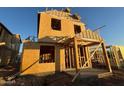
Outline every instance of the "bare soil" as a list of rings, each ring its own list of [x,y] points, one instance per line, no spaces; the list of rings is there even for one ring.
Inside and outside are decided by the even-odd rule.
[[[80,76],[84,74],[82,74],[73,82],[71,82],[72,79],[74,75],[72,74],[70,74],[66,72],[57,73],[45,76],[28,75],[24,76],[20,76],[11,81],[6,81],[4,78],[8,76],[12,75],[18,72],[19,71],[15,68],[11,66],[7,66],[9,67],[1,68],[0,69],[0,85],[5,86],[123,86],[124,84],[124,71],[123,69],[119,70],[113,70],[113,75],[108,77],[102,78],[100,79],[95,76],[91,76],[83,78],[82,77],[84,76]],[[97,69],[98,71],[100,70],[98,69]],[[71,72],[74,73],[76,72]],[[85,72],[80,72],[83,73]]]

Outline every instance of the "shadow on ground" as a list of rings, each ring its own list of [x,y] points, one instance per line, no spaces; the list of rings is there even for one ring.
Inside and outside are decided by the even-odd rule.
[[[82,72],[83,74],[81,74],[78,77],[74,82],[71,82],[72,78],[73,78],[74,74],[70,74],[67,72],[56,73],[54,74],[44,76],[28,75],[23,76],[19,76],[13,80],[11,81],[6,81],[2,84],[0,84],[0,85],[7,86],[123,86],[124,84],[124,70],[114,70],[113,75],[114,76],[111,76],[99,79],[96,75],[93,75],[88,77],[84,77],[82,76],[85,73],[83,72]],[[3,77],[11,74],[15,73],[14,70],[13,68],[13,70],[8,68],[7,69],[3,68],[5,69],[0,70],[0,75],[3,75]],[[72,72],[70,73],[76,73],[74,72],[76,71]],[[98,69],[94,71],[98,72],[97,71]],[[5,74],[2,74],[3,72]],[[2,70],[2,73],[1,72]]]

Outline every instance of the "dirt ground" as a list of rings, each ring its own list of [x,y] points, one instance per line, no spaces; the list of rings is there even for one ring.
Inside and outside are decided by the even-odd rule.
[[[20,76],[15,79],[11,81],[6,81],[5,78],[6,77],[16,73],[17,72],[16,68],[12,68],[10,65],[10,67],[2,68],[0,68],[0,85],[3,86],[123,86],[124,84],[124,69],[118,70],[113,70],[113,75],[108,77],[102,78],[100,79],[95,76],[91,76],[83,78],[82,77],[84,76],[81,76],[82,74],[79,76],[78,77],[74,82],[71,82],[72,79],[74,75],[70,74],[66,72],[57,73],[45,76],[28,75],[24,76]],[[100,69],[98,69],[94,71],[96,71],[96,72]],[[72,72],[70,73],[76,73],[74,72],[76,71]],[[87,73],[86,70],[85,73]],[[80,72],[83,73],[85,72]]]

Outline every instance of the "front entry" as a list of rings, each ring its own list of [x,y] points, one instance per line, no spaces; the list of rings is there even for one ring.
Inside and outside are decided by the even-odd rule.
[[[74,57],[75,59],[74,54],[74,49],[71,45],[70,47],[66,47],[65,50],[65,65],[66,69],[71,69],[75,68],[75,61]],[[83,46],[78,46],[78,50],[79,60],[79,64],[80,68],[82,68],[86,61],[85,50]]]

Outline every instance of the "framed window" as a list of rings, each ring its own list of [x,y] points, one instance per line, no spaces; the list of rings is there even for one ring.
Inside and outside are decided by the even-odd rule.
[[[55,47],[53,46],[40,46],[40,63],[53,63],[55,60]]]
[[[74,25],[74,30],[75,34],[77,34],[81,32],[81,27],[78,25]]]
[[[52,18],[51,21],[51,26],[53,30],[57,30],[60,31],[61,29],[61,20],[56,19]]]

